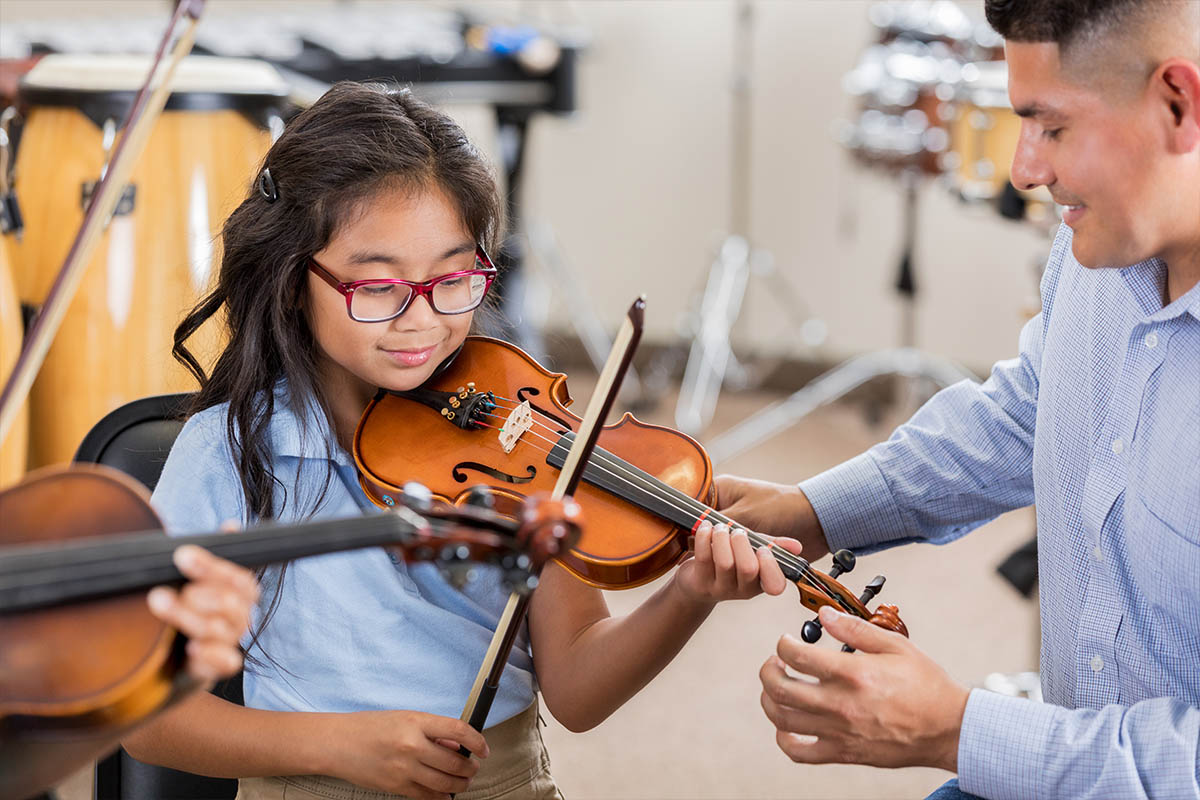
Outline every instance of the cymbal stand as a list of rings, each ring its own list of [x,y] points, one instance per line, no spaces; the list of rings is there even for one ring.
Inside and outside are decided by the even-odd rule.
[[[896,285],[903,302],[901,321],[901,347],[872,352],[846,361],[814,379],[784,400],[766,407],[707,443],[707,450],[713,462],[718,463],[744,452],[778,434],[818,408],[840,398],[873,378],[889,375],[898,375],[910,379],[907,385],[910,395],[919,393],[914,381],[923,380],[944,388],[963,379],[976,380],[976,376],[953,361],[915,349],[915,299],[917,288],[913,265],[913,254],[917,230],[919,173],[910,169],[902,174],[904,189],[904,241]]]

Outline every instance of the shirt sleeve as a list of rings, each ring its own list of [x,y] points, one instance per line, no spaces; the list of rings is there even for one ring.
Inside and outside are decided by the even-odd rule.
[[[217,532],[222,524],[231,520],[244,525],[246,520],[243,490],[237,477],[238,473],[225,434],[223,406],[201,411],[189,419],[175,440],[151,499],[151,504],[162,519],[168,534]]]
[[[1175,800],[1200,799],[1200,710],[1174,698],[1155,698],[1127,706],[1112,705],[1097,709],[1072,710],[977,689],[971,692],[964,715],[958,754],[959,779],[961,790],[994,800],[1036,800],[1042,798],[1064,800],[1100,800],[1110,798],[1171,798]]]
[[[1018,357],[997,363],[985,383],[963,381],[939,392],[889,438],[861,455],[799,484],[817,514],[831,549],[849,548],[864,553],[912,541],[950,542],[1004,512],[1034,503],[1032,457],[1042,351],[1055,288],[1071,238],[1059,233],[1042,282],[1043,310],[1022,328]]]

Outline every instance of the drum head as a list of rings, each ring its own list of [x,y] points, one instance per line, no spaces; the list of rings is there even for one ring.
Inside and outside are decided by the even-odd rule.
[[[23,106],[76,106],[99,125],[108,119],[123,120],[148,74],[152,60],[149,55],[101,55],[52,54],[44,56],[20,81],[19,100]],[[289,87],[276,69],[267,63],[250,59],[223,58],[207,56],[188,56],[180,64],[175,73],[171,95],[166,104],[166,110],[204,111],[229,109],[259,114],[285,105]]]

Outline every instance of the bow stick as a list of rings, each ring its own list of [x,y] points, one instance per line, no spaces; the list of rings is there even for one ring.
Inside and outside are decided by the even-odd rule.
[[[147,142],[153,124],[165,106],[178,64],[192,48],[199,19],[205,0],[180,0],[156,53],[150,71],[136,98],[123,127],[124,133],[118,143],[87,208],[84,219],[63,265],[29,333],[17,362],[0,395],[0,442],[5,438],[29,390],[82,279],[84,271],[104,229],[112,216],[124,187]],[[178,38],[167,62],[162,64],[163,56],[180,22],[186,16],[189,22]]]
[[[563,465],[552,494],[553,501],[574,494],[605,420],[613,405],[642,333],[645,303],[644,295],[632,304],[619,331]],[[531,593],[522,594],[512,593],[498,624],[460,719],[467,722],[477,731],[482,731],[499,686],[500,678],[519,629],[526,616]],[[460,745],[460,754],[470,756],[470,750]]]

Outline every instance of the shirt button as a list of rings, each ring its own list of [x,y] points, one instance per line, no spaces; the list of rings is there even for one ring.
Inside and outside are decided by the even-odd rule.
[[[1104,663],[1102,657],[1098,655],[1094,655],[1090,662],[1091,669],[1096,673],[1098,673],[1102,671],[1104,667]]]
[[[1149,349],[1154,349],[1158,343],[1158,338],[1156,333],[1150,332],[1144,338],[1144,344]]]
[[[1112,452],[1117,455],[1119,455],[1123,452],[1124,448],[1124,444],[1122,439],[1118,438],[1113,440],[1111,447]]]
[[[1097,561],[1103,561],[1103,553],[1100,547],[1096,546],[1093,550],[1092,553],[1094,557]]]

